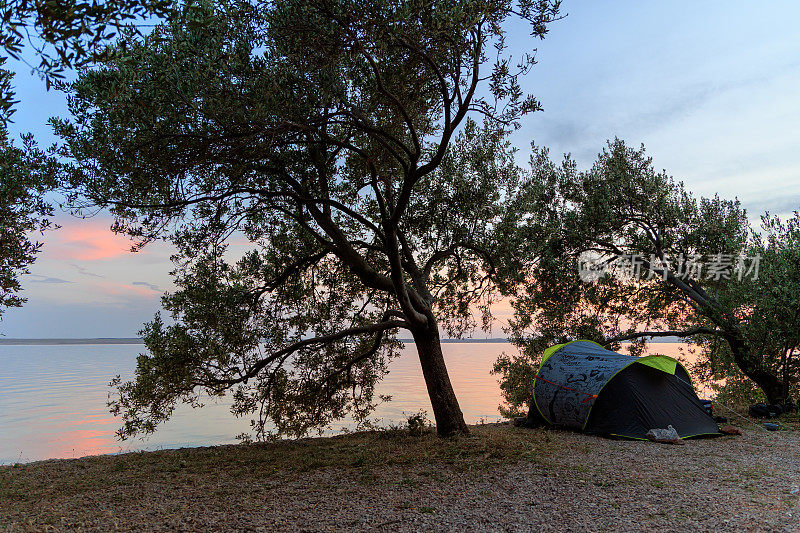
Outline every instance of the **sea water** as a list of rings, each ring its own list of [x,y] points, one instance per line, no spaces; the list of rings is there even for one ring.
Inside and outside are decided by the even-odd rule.
[[[250,417],[237,418],[230,414],[230,400],[213,400],[197,410],[180,404],[171,420],[161,425],[154,434],[144,439],[118,440],[115,434],[121,422],[110,414],[107,405],[111,390],[107,383],[118,374],[124,379],[133,377],[136,356],[145,349],[142,344],[65,344],[61,345],[0,345],[0,464],[133,451],[235,443],[237,435],[250,431]],[[497,377],[489,372],[501,352],[518,353],[513,345],[503,342],[478,342],[474,343],[443,343],[443,351],[454,388],[467,423],[500,420],[498,407],[502,401]],[[391,401],[379,405],[371,418],[380,426],[402,424],[409,415],[425,410],[429,419],[433,418],[414,343],[407,343],[400,356],[391,362],[388,374],[378,386],[376,394],[392,396]],[[651,352],[677,356],[680,344],[652,344]],[[326,430],[327,434],[355,428],[353,422],[343,421]]]

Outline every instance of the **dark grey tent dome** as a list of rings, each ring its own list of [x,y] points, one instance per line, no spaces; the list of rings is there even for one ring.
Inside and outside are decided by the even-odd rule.
[[[672,425],[682,438],[719,434],[717,425],[704,408],[693,388],[688,371],[673,358],[657,355],[642,357],[632,357],[607,350],[594,342],[581,340],[554,346],[546,350],[534,385],[534,407],[549,424],[610,436],[633,438],[645,438],[648,430]]]

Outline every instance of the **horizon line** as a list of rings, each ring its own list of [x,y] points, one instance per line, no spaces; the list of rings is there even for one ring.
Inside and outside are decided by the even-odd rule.
[[[55,337],[51,338],[6,338],[0,337],[0,346],[47,345],[135,345],[145,344],[143,339],[138,337],[102,337],[80,338]],[[503,337],[494,337],[490,338],[440,338],[441,343],[511,343],[510,339]],[[678,337],[662,337],[657,339],[649,338],[649,342],[664,343],[681,343],[686,341]],[[405,343],[416,343],[412,338],[401,338],[397,341]],[[624,341],[621,343],[626,344],[631,341]]]
[[[44,345],[67,344],[144,344],[143,338],[138,337],[101,337],[79,338],[58,337],[48,338],[4,338],[0,337],[0,345],[35,345],[39,344]],[[484,343],[501,342],[505,343],[509,342],[509,338],[501,338],[443,338],[439,340],[444,343]],[[398,341],[406,343],[414,343],[413,338],[402,338]]]

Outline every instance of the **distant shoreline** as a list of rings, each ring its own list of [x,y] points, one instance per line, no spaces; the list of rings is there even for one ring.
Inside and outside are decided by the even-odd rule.
[[[0,337],[0,346],[49,345],[138,345],[143,344],[142,338],[4,338]],[[457,339],[443,338],[441,343],[510,343],[509,339],[505,338],[488,338],[484,339],[476,338]],[[677,337],[663,337],[652,341],[659,343],[680,343],[685,340]],[[404,343],[414,343],[414,339],[398,339]]]
[[[142,338],[41,338],[37,339],[17,338],[0,338],[0,345],[107,345],[111,344],[118,345],[130,345],[143,344]],[[507,343],[510,341],[505,338],[489,338],[485,339],[441,339],[441,343]],[[407,343],[414,343],[414,339],[398,339],[402,342]]]
[[[142,338],[0,338],[0,345],[111,345],[124,345],[143,344]]]

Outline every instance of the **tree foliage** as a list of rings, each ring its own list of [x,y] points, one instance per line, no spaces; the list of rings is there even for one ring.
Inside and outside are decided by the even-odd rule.
[[[35,54],[40,64],[31,66],[43,77],[49,89],[54,81],[63,79],[65,70],[84,66],[110,58],[115,51],[107,45],[121,27],[142,16],[166,14],[171,3],[166,0],[115,0],[86,2],[82,0],[9,0],[0,4],[0,45],[5,53],[0,55],[0,187],[0,316],[6,307],[21,305],[19,276],[27,272],[41,246],[39,242],[30,240],[27,234],[54,227],[50,220],[54,209],[46,202],[44,194],[56,185],[51,167],[49,172],[44,169],[44,155],[36,149],[30,136],[25,138],[23,148],[16,147],[8,137],[8,128],[16,103],[12,72],[4,67],[9,58],[23,59],[24,52]]]
[[[519,277],[518,248],[527,244],[519,224],[520,212],[539,192],[519,174],[504,136],[540,104],[521,90],[519,80],[535,64],[531,51],[513,56],[505,44],[505,25],[514,18],[529,24],[532,37],[541,38],[559,10],[557,1],[486,1],[285,0],[268,4],[239,2],[190,5],[145,37],[123,32],[114,57],[95,70],[87,71],[70,88],[72,120],[56,121],[56,129],[66,142],[62,155],[76,162],[66,172],[77,199],[108,208],[117,216],[117,228],[145,242],[168,236],[176,245],[176,292],[163,298],[174,323],[167,326],[159,317],[144,328],[148,354],[140,356],[135,381],[121,384],[112,408],[126,420],[121,436],[151,431],[171,414],[177,402],[234,391],[236,414],[254,414],[254,430],[259,437],[270,429],[297,436],[351,412],[363,418],[374,405],[374,386],[399,348],[395,333],[404,328],[414,337],[440,435],[467,430],[440,351],[439,328],[458,336],[477,327],[472,311],[480,307],[488,324],[492,300]],[[243,253],[231,253],[231,240],[247,243]]]
[[[54,184],[51,180],[54,173],[51,163],[36,149],[30,136],[26,136],[24,149],[8,144],[0,144],[0,237],[0,318],[6,308],[21,306],[25,300],[19,293],[22,289],[18,276],[28,273],[28,268],[41,246],[39,242],[30,240],[29,234],[43,231],[54,226],[51,220],[53,209],[44,199],[44,193]]]
[[[761,227],[751,231],[745,250],[745,255],[760,258],[758,276],[730,283],[721,297],[728,306],[735,308],[743,319],[742,328],[751,350],[762,358],[762,365],[780,381],[781,390],[765,396],[774,403],[800,394],[800,332],[800,214],[796,212],[786,220],[766,214],[761,217]],[[748,385],[737,365],[735,355],[728,344],[712,338],[698,345],[702,356],[698,371],[707,379],[725,379],[729,389],[740,391],[733,397],[740,402],[761,400],[760,395],[753,390],[752,383]]]
[[[106,45],[123,26],[129,25],[133,20],[145,16],[167,14],[171,0],[107,0],[103,1],[67,0],[6,0],[0,7],[0,46],[5,52],[5,56],[0,57],[0,68],[9,58],[22,59],[25,52],[34,52],[40,64],[32,65],[44,78],[48,88],[54,80],[63,79],[65,69],[85,66],[99,60],[107,59],[114,50]],[[13,106],[16,102],[10,74],[6,69],[0,69],[0,122],[6,124],[13,112]]]

